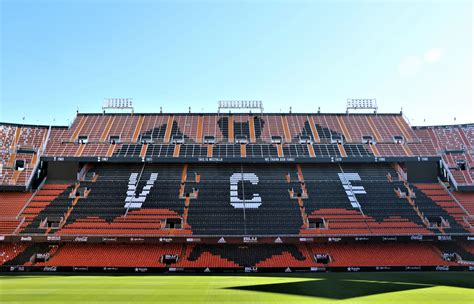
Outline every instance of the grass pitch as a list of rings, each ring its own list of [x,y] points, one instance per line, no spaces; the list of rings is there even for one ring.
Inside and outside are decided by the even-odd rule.
[[[91,303],[98,302],[121,303],[337,303],[416,303],[465,304],[474,303],[474,273],[339,273],[317,274],[237,275],[178,275],[104,276],[19,275],[0,276],[0,303]]]

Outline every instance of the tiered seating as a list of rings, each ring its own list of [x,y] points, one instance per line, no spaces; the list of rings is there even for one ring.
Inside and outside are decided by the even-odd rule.
[[[9,163],[12,146],[14,145],[15,137],[15,135],[17,127],[16,126],[0,124],[0,163],[4,165],[5,166]]]
[[[33,170],[39,162],[39,155],[41,154],[43,145],[46,139],[48,128],[40,126],[14,125],[4,124],[0,124],[0,185],[9,186],[25,186],[33,172]],[[24,161],[23,169],[16,170],[15,165],[17,161]]]
[[[2,265],[9,261],[13,259],[23,252],[28,246],[27,244],[19,243],[0,243],[0,265]]]
[[[179,267],[192,268],[218,267],[221,268],[233,268],[240,266],[235,262],[225,258],[218,255],[215,255],[210,252],[202,250],[198,252],[194,250],[196,246],[192,245],[187,245],[186,247],[184,256],[178,264]]]
[[[450,171],[456,186],[474,186],[474,162],[473,155],[474,147],[472,139],[473,137],[473,129],[472,125],[461,126],[455,125],[453,126],[439,126],[420,128],[415,129],[416,134],[420,137],[426,138],[428,136],[437,152],[442,155],[446,169]],[[461,161],[465,162],[465,168],[458,167],[457,161]]]
[[[283,141],[284,157],[294,158],[323,157],[339,157],[341,153],[336,145],[331,143],[332,138],[336,136],[343,138],[348,157],[364,157],[373,156],[372,149],[363,145],[362,138],[370,135],[376,143],[381,156],[405,157],[435,155],[434,149],[431,143],[420,139],[400,115],[386,114],[382,115],[328,114],[271,114],[259,115],[237,114],[138,114],[134,115],[100,114],[79,114],[70,129],[54,128],[48,146],[46,156],[77,157],[127,157],[138,158],[142,149],[140,138],[151,140],[153,145],[149,145],[146,156],[161,158],[173,157],[174,147],[173,138],[182,138],[184,142],[175,156],[193,158],[206,157],[207,146],[201,144],[204,136],[213,136],[215,141],[213,157],[228,158],[241,158],[240,145],[235,145],[235,138],[244,136],[248,141],[246,157],[276,157],[270,153],[261,153],[260,148],[253,154],[253,145],[272,145],[272,137],[280,137]],[[308,151],[306,144],[300,144],[298,139],[302,136],[314,140],[315,156]],[[79,136],[88,136],[88,143],[83,146],[76,143]],[[109,141],[111,135],[119,139],[111,153]],[[407,144],[394,144],[394,136],[403,136]]]
[[[302,222],[297,202],[289,197],[287,184],[284,178],[290,167],[276,165],[272,166],[266,165],[247,166],[233,165],[219,166],[209,165],[191,165],[188,170],[190,175],[200,174],[199,195],[197,199],[191,203],[188,222],[192,227],[194,234],[209,235],[276,234],[293,234],[297,233]],[[239,174],[242,172],[254,174],[258,177],[258,184],[253,184],[249,181],[239,182],[235,191],[239,200],[246,199],[248,204],[257,194],[263,203],[257,208],[237,208],[231,205],[230,178],[233,174]]]
[[[443,243],[438,243],[437,246],[441,252],[446,254],[450,254],[454,253],[458,255],[459,259],[457,260],[462,263],[463,263],[467,262],[471,264],[474,264],[474,251],[472,251],[472,247],[468,245],[463,246],[463,244],[459,244],[454,242],[441,242]]]
[[[387,165],[379,164],[319,164],[303,164],[300,174],[296,165],[268,164],[240,165],[236,164],[168,165],[160,164],[126,165],[102,164],[91,170],[78,187],[89,189],[87,197],[75,199],[69,197],[74,185],[47,185],[39,191],[21,215],[27,217],[22,227],[22,233],[45,233],[99,235],[185,235],[193,233],[199,235],[295,235],[299,233],[312,235],[401,234],[465,233],[469,231],[464,212],[438,184],[434,194],[432,185],[414,185],[415,196],[414,203],[397,195],[396,190],[407,191],[394,169]],[[38,226],[46,217],[66,220],[60,229],[53,228],[46,231]],[[426,220],[443,217],[451,226],[441,231],[429,226]],[[322,222],[319,228],[308,228],[309,223]],[[146,185],[145,195],[140,196]]]
[[[373,130],[366,116],[362,115],[344,115],[340,117],[344,122],[347,127],[347,129],[353,142],[362,141],[363,136],[372,136],[373,140],[377,141],[375,130]]]
[[[23,211],[20,216],[25,218],[25,219],[21,226],[22,230],[22,233],[45,233],[45,229],[39,228],[40,223],[43,219],[42,214],[43,210],[47,207],[60,196],[67,195],[68,188],[71,189],[71,186],[67,184],[45,184],[42,189],[37,192]]]
[[[224,268],[229,267],[250,267],[254,266],[261,267],[311,267],[314,263],[312,258],[307,250],[300,251],[298,247],[294,245],[273,245],[270,244],[266,245],[198,245],[192,246],[187,250],[186,259],[179,263],[179,266],[188,267],[220,267]]]
[[[10,192],[4,193],[0,192],[0,235],[13,234],[13,233],[21,222],[18,218],[20,212],[32,195],[32,193],[24,193]]]
[[[67,219],[59,234],[84,234],[88,235],[97,234],[128,235],[173,234],[173,235],[190,234],[188,225],[182,229],[165,229],[166,220],[175,219],[181,221],[184,210],[184,199],[179,199],[179,190],[183,166],[179,165],[146,165],[143,170],[141,165],[118,166],[114,165],[102,165],[90,171],[95,173],[99,176],[95,182],[81,182],[80,186],[91,188],[88,197],[79,199]],[[140,174],[140,179],[136,187],[137,193],[132,190],[133,196],[141,192],[153,174],[158,174],[155,182],[140,207],[133,205],[127,206],[126,201],[128,194],[131,174]]]
[[[274,244],[247,244],[235,245],[221,244],[217,245],[163,244],[88,244],[68,243],[60,245],[36,244],[31,245],[11,243],[0,243],[0,265],[51,266],[121,267],[172,267],[195,268],[240,268],[244,267],[275,268],[299,267],[306,268],[318,266],[341,267],[388,266],[453,266],[472,262],[474,258],[473,248],[468,244],[447,242],[437,243],[404,243],[400,242],[374,243],[360,242],[356,243],[324,243],[308,245]],[[49,253],[50,257],[46,262],[30,260],[37,253]],[[443,253],[455,253],[461,258],[456,261],[447,261],[443,259]],[[166,263],[161,259],[165,255],[171,255],[178,258],[177,262]],[[316,262],[315,255],[329,255],[328,263]]]
[[[327,227],[320,229],[301,230],[305,234],[410,234],[421,233],[430,234],[419,217],[406,200],[397,197],[394,190],[398,188],[403,188],[403,184],[397,181],[392,183],[388,182],[386,174],[390,173],[393,177],[397,176],[394,170],[388,166],[378,165],[345,165],[340,168],[333,165],[303,165],[302,167],[309,198],[304,201],[304,206],[309,218],[325,219]],[[350,180],[358,202],[350,202],[348,195],[349,188],[342,186],[340,175],[343,171],[346,174],[356,174],[360,180]]]
[[[149,244],[126,245],[110,244],[66,244],[61,246],[59,250],[45,263],[38,263],[35,265],[68,266],[111,267],[163,267],[166,265],[161,262],[162,255],[170,254],[171,255],[180,255],[182,245],[176,244]]]
[[[75,156],[77,151],[79,148],[79,144],[69,143],[70,139],[71,135],[72,137],[71,130],[78,122],[77,118],[70,129],[63,127],[52,127],[51,132],[50,138],[47,145],[45,153],[46,156],[53,156],[62,157]]]
[[[422,266],[445,265],[457,265],[456,263],[444,261],[441,256],[441,252],[437,248],[430,244],[410,243],[386,243],[382,244],[372,243],[356,243],[352,244],[336,243],[319,245],[313,245],[312,250],[314,254],[329,254],[331,258],[330,266]]]
[[[215,138],[216,142],[220,142],[224,140],[224,137],[222,129],[218,127],[219,123],[217,122],[221,119],[219,116],[215,115],[205,115],[207,114],[203,115],[203,137],[206,136],[212,136]],[[222,127],[226,133],[227,135],[227,126],[224,126],[221,121]]]
[[[452,233],[466,233],[468,228],[463,218],[467,215],[464,212],[444,189],[440,184],[415,184],[413,190],[416,196],[414,200],[416,205],[423,214],[428,218],[437,218],[441,217],[449,222],[450,227],[443,230]]]
[[[474,193],[470,192],[453,192],[453,194],[459,202],[463,205],[464,208],[468,211],[469,215],[473,216],[474,214]]]

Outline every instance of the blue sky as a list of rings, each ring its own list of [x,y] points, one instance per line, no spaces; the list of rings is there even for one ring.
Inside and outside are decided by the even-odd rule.
[[[1,19],[0,60],[0,121],[66,125],[79,106],[80,112],[99,112],[104,97],[132,97],[137,112],[158,112],[161,105],[166,112],[187,112],[189,106],[195,111],[216,112],[218,100],[229,99],[263,100],[266,112],[286,112],[291,105],[294,112],[315,111],[320,107],[322,112],[344,112],[347,98],[376,98],[381,112],[398,112],[402,107],[412,124],[448,124],[474,122],[472,63],[473,10],[471,1],[148,1],[66,0],[46,1],[0,0]]]

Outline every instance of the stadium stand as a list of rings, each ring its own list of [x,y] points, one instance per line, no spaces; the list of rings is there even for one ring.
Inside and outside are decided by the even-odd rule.
[[[19,216],[21,211],[32,197],[32,193],[11,192],[1,193],[0,191],[0,208],[1,212],[0,219],[0,235],[9,234],[13,234],[21,223]]]
[[[474,125],[453,125],[449,126],[416,127],[414,130],[419,137],[430,138],[432,143],[438,154],[442,155],[442,166],[448,176],[449,180],[453,183],[456,189],[464,187],[474,188],[474,162],[473,158],[474,152],[474,146],[472,141],[474,129]]]
[[[34,172],[40,161],[40,157],[42,154],[49,136],[49,128],[45,126],[37,126],[8,124],[0,124],[0,185],[11,186],[7,189],[12,189],[15,187],[21,187],[18,189],[24,189],[28,187]]]
[[[20,125],[0,123],[0,251],[1,271],[75,271],[76,267],[90,271],[106,271],[110,268],[139,272],[149,268],[158,271],[257,271],[264,269],[283,271],[299,271],[420,270],[465,270],[474,265],[474,250],[472,244],[474,229],[473,179],[474,127],[470,125],[411,127],[402,114],[226,113],[104,114],[78,114],[69,127]]]
[[[453,192],[453,193],[455,197],[462,205],[467,211],[469,214],[469,215],[473,216],[474,214],[474,193],[466,192]]]

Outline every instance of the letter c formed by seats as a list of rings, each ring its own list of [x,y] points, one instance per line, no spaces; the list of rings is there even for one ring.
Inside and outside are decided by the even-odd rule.
[[[252,185],[257,185],[259,182],[258,176],[254,173],[233,173],[230,178],[230,203],[234,208],[239,209],[247,208],[250,209],[255,209],[259,207],[262,203],[261,197],[257,194],[252,194],[252,198],[247,200],[248,199],[240,199],[238,196],[238,181],[249,181]]]

